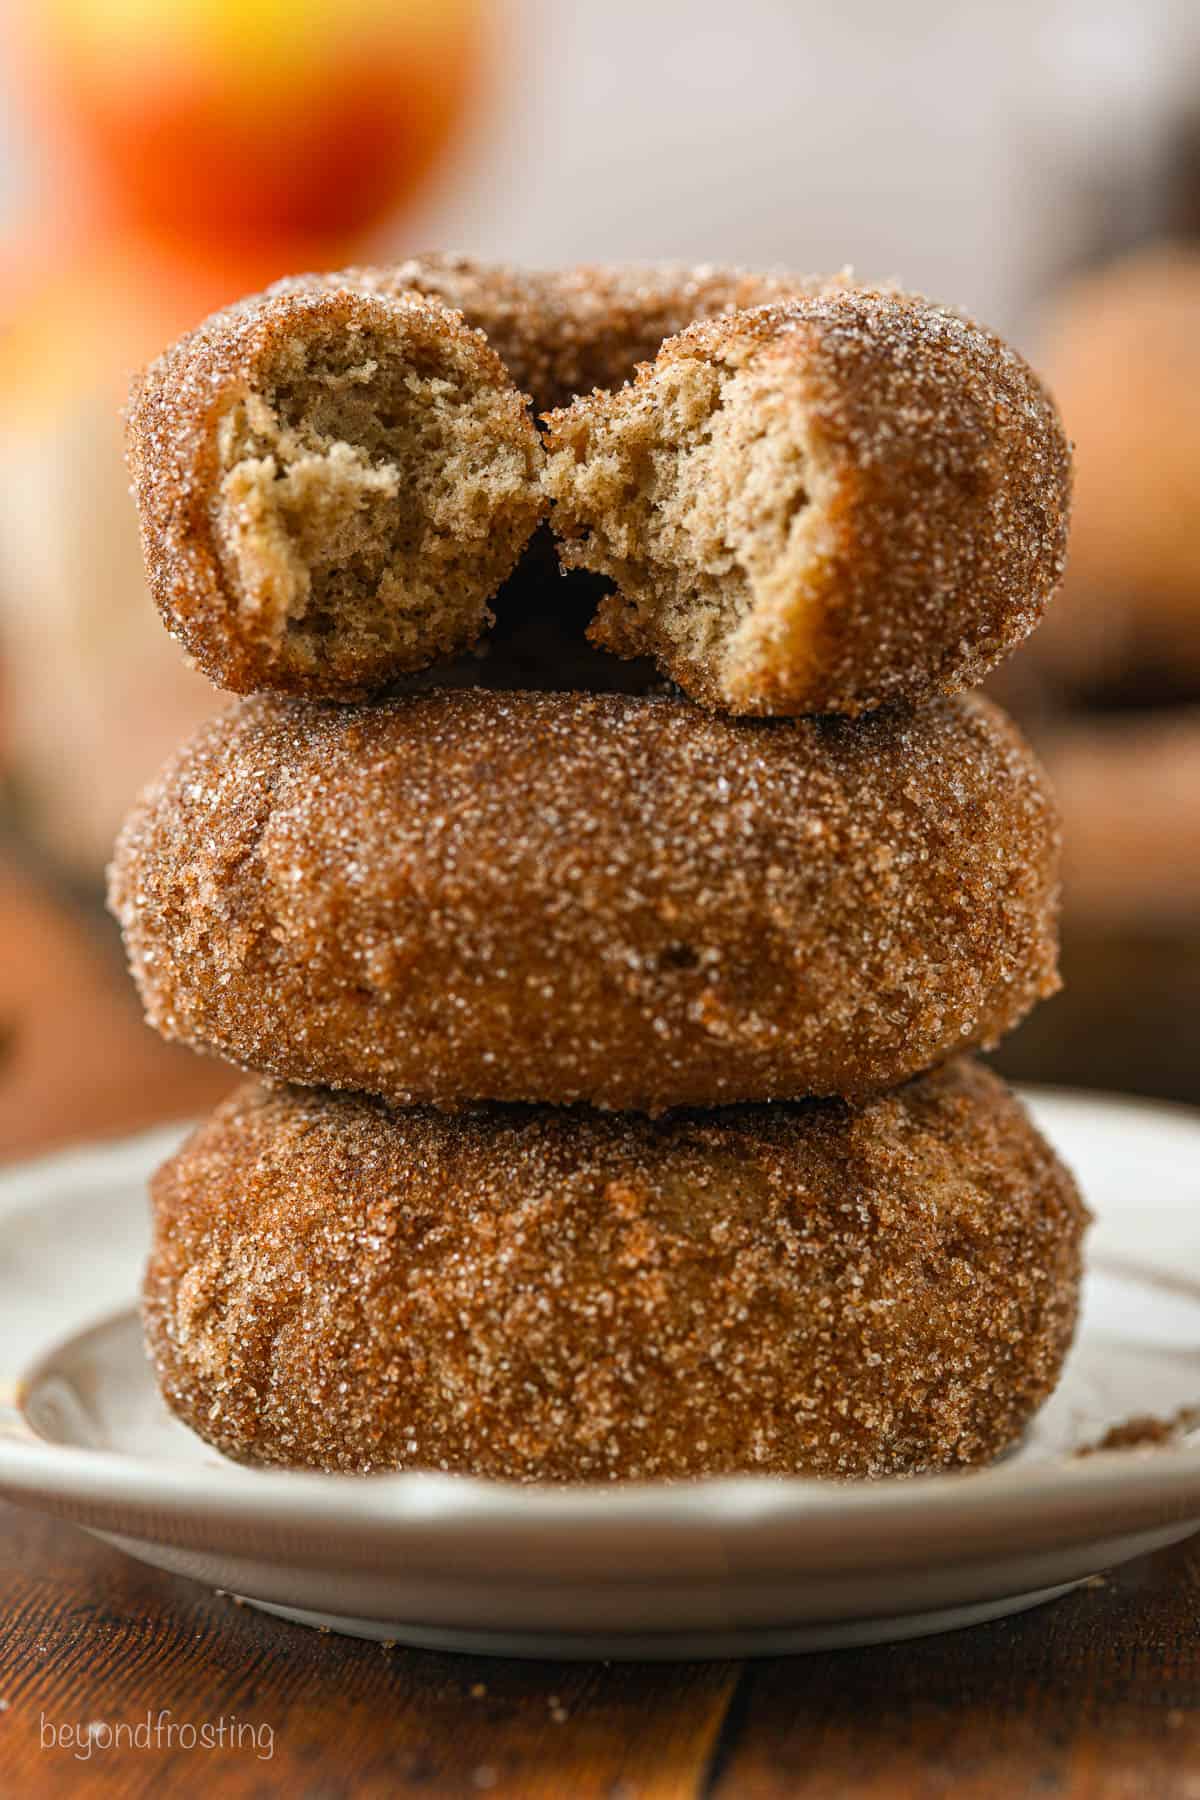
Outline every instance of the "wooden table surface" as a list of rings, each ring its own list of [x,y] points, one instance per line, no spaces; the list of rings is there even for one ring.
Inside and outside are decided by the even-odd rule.
[[[945,1796],[947,1800],[1078,1800],[1197,1800],[1200,1795],[1200,1538],[1128,1566],[1049,1606],[1007,1621],[902,1645],[742,1663],[571,1664],[460,1657],[382,1647],[278,1622],[200,1586],[144,1568],[70,1527],[0,1504],[0,1796],[42,1796],[221,1793],[222,1799],[283,1794],[298,1800],[339,1800],[343,1796],[518,1796],[522,1800],[662,1800]],[[179,1727],[243,1729],[240,1746],[210,1749],[105,1746],[105,1727],[160,1718]]]

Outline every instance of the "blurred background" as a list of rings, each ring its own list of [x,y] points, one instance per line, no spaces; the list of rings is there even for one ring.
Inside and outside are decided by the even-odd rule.
[[[0,1158],[199,1110],[231,1081],[220,1067],[162,1045],[143,1026],[100,895],[111,838],[136,789],[219,697],[185,667],[145,595],[117,414],[131,371],[215,307],[284,273],[443,248],[532,263],[678,258],[891,276],[969,309],[1010,335],[1051,380],[1078,448],[1077,508],[1069,580],[1044,629],[994,684],[1042,749],[1059,784],[1067,825],[1063,995],[1042,1008],[998,1056],[1008,1074],[1200,1101],[1200,6],[1183,0],[843,0],[837,8],[802,0],[393,0],[8,0],[0,32]]]

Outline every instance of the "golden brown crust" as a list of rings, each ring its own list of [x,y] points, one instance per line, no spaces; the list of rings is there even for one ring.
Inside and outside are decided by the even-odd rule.
[[[169,349],[133,386],[127,421],[127,446],[149,584],[166,624],[215,684],[235,692],[266,690],[341,699],[362,698],[394,677],[470,647],[488,621],[487,602],[511,570],[543,511],[536,484],[541,452],[526,407],[494,351],[456,313],[413,294],[382,296],[311,281],[248,299],[214,316]],[[322,574],[351,584],[363,566],[363,541],[373,529],[381,541],[355,621],[335,584],[323,618],[307,589],[306,557],[346,539]],[[323,432],[298,413],[297,392],[325,359],[334,362],[344,396],[322,405]],[[396,467],[386,452],[407,381],[424,383],[414,426],[414,467]],[[365,417],[365,396],[379,403],[370,422],[376,442],[347,443],[339,426]],[[447,412],[447,427],[429,448],[419,442],[439,407]],[[286,477],[302,485],[284,517],[275,503]],[[390,531],[399,542],[398,563],[382,541]],[[399,402],[383,380],[389,366]]]
[[[1085,1213],[1072,1180],[997,1076],[964,1059],[856,1112],[834,1103],[737,1109],[658,1123],[581,1111],[494,1109],[450,1119],[426,1110],[393,1113],[364,1099],[247,1084],[161,1169],[154,1182],[155,1239],[145,1287],[145,1327],[163,1391],[175,1412],[213,1446],[242,1461],[339,1470],[436,1469],[531,1482],[673,1477],[744,1471],[851,1476],[891,1475],[987,1461],[1011,1445],[1056,1383],[1075,1325]]]
[[[463,256],[427,254],[387,267],[347,269],[328,276],[294,278],[301,284],[312,281],[354,285],[384,295],[419,293],[460,311],[470,325],[483,331],[521,390],[531,397],[535,414],[567,404],[575,395],[619,385],[631,377],[638,363],[655,357],[663,341],[694,321],[794,297],[826,285],[826,278],[712,265],[583,265],[560,270],[530,270],[479,262]]]
[[[257,698],[203,727],[144,795],[119,840],[110,890],[150,1021],[165,1034],[284,1078],[377,1092],[397,1102],[575,1101],[642,1110],[832,1093],[862,1099],[962,1049],[993,1042],[1056,986],[1057,816],[1039,768],[1013,727],[993,705],[970,696],[848,721],[728,722],[675,699],[473,691],[425,693],[353,710]]]
[[[566,562],[613,577],[620,594],[600,609],[594,632],[619,654],[650,653],[696,700],[743,714],[858,713],[887,700],[969,688],[1034,628],[1063,573],[1069,508],[1071,454],[1052,402],[1026,363],[995,336],[956,312],[895,290],[831,286],[793,301],[695,325],[663,346],[656,361],[619,393],[584,397],[549,418],[547,483]],[[728,611],[710,642],[691,628],[696,620]],[[785,487],[791,503],[786,518],[776,518]]]

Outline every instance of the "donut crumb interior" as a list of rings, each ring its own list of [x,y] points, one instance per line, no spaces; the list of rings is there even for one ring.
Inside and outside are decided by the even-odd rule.
[[[631,656],[655,647],[692,667],[691,689],[703,698],[736,703],[745,698],[762,623],[777,589],[794,597],[812,552],[819,485],[795,399],[784,395],[769,372],[687,357],[610,396],[588,397],[552,416],[546,484],[556,504],[554,523],[563,543],[563,561],[613,578],[619,590],[602,601],[590,635],[610,649]]]
[[[416,318],[402,314],[395,327],[280,331],[270,363],[224,414],[217,434],[221,473],[215,503],[217,536],[247,628],[274,647],[277,659],[298,669],[315,666],[335,633],[339,654],[352,660],[385,658],[399,668],[412,668],[470,642],[488,620],[486,605],[537,520],[535,444],[517,393],[480,379],[473,337],[458,346],[443,333],[440,341]]]

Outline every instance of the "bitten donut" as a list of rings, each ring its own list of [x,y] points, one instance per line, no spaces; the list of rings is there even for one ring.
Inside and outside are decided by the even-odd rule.
[[[583,397],[548,417],[546,483],[565,564],[610,576],[617,589],[601,606],[591,632],[617,654],[650,654],[694,699],[739,714],[859,713],[890,699],[969,688],[1035,627],[1064,570],[1071,458],[1054,405],[1025,362],[994,335],[957,313],[900,291],[841,287],[695,325],[668,342],[628,387]]]
[[[707,265],[585,265],[559,270],[528,270],[433,253],[386,267],[352,268],[329,275],[297,277],[279,285],[281,290],[313,282],[353,286],[385,295],[417,293],[460,311],[470,325],[482,330],[507,367],[516,386],[531,397],[535,414],[567,404],[575,395],[620,385],[632,376],[638,363],[654,357],[664,341],[695,321],[812,292],[844,277],[826,278]]]
[[[247,1084],[160,1170],[153,1183],[154,1243],[145,1284],[145,1328],[162,1389],[173,1410],[208,1442],[242,1462],[353,1471],[420,1468],[553,1482],[757,1472],[876,1477],[986,1461],[1011,1445],[1056,1383],[1075,1325],[1085,1213],[1072,1180],[997,1076],[964,1059],[858,1111],[827,1102],[679,1117],[668,1124],[569,1110],[491,1110],[449,1118],[428,1110],[394,1112],[364,1099]]]
[[[345,699],[365,696],[397,676],[469,647],[489,621],[488,602],[512,569],[544,509],[539,487],[540,445],[526,406],[494,350],[453,311],[414,295],[384,297],[346,288],[294,286],[220,312],[166,353],[135,385],[127,421],[128,454],[150,588],[168,626],[217,685],[240,693],[263,689]]]
[[[970,696],[877,713],[863,720],[728,721],[673,698],[462,691],[419,693],[355,710],[257,696],[202,727],[143,796],[118,841],[110,892],[150,1021],[164,1034],[274,1076],[452,1107],[481,1100],[580,1102],[646,1111],[817,1094],[863,1099],[962,1049],[993,1042],[1056,985],[1057,816],[1042,774],[1014,728],[993,705]]]

